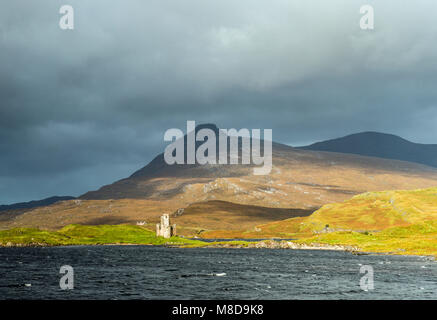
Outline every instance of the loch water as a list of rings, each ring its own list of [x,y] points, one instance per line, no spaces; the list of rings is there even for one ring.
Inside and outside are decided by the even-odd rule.
[[[0,248],[0,299],[437,299],[437,263],[426,257],[415,256],[359,255],[335,251],[272,249],[181,248],[171,248],[155,246],[71,246],[67,247],[27,248]],[[61,290],[59,283],[62,276],[59,269],[66,264],[74,268],[74,290]],[[360,286],[360,279],[367,274],[359,271],[364,266],[372,266],[375,289],[364,291]]]

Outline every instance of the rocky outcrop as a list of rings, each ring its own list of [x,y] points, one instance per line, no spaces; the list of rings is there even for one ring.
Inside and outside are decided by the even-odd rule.
[[[213,246],[215,247],[238,248],[247,248],[284,249],[307,250],[321,250],[340,251],[355,252],[353,253],[359,252],[359,247],[340,245],[319,244],[315,243],[307,244],[285,241],[263,240],[258,242],[241,243],[229,242],[230,243],[222,242],[217,244],[213,244],[209,247]]]

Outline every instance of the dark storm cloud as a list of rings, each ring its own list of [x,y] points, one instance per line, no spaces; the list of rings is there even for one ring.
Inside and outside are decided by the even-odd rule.
[[[2,3],[0,13],[0,197],[0,203],[28,200],[58,194],[77,195],[128,175],[145,164],[164,148],[163,133],[170,127],[184,128],[187,120],[217,123],[220,127],[272,128],[274,140],[290,144],[303,144],[365,130],[391,132],[419,142],[436,142],[436,99],[437,57],[435,12],[437,5],[432,0],[423,0],[400,6],[398,1],[369,1],[375,8],[375,31],[361,31],[359,27],[361,1],[284,1],[246,0],[242,1],[190,0],[68,1],[75,8],[75,31],[63,31],[58,28],[59,11],[62,1],[32,1],[16,0]]]

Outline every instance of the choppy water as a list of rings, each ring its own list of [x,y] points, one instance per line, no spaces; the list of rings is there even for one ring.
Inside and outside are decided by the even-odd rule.
[[[77,247],[29,248],[0,248],[0,299],[7,299],[437,299],[437,263],[422,257],[388,256],[357,256],[343,252],[300,250],[244,249],[182,249],[142,246],[82,246]],[[71,265],[74,269],[74,290],[62,291],[59,286],[61,265]],[[360,289],[359,280],[364,275],[359,273],[360,265],[371,265],[374,269],[374,289],[366,292]]]

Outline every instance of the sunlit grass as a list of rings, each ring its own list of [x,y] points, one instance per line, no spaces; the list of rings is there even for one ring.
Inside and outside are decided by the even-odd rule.
[[[429,255],[437,255],[437,188],[431,188],[409,191],[394,191],[370,192],[358,195],[347,201],[325,205],[308,217],[293,218],[257,226],[255,230],[237,231],[211,231],[204,234],[207,236],[215,237],[254,238],[263,238],[276,237],[301,239],[297,242],[310,244],[322,243],[355,246],[364,251],[406,254]]]
[[[138,226],[128,225],[101,225],[95,226],[69,225],[57,231],[46,231],[33,228],[17,228],[9,230],[0,231],[0,245],[26,245],[30,246],[35,245],[45,245],[49,246],[60,245],[91,245],[114,244],[133,244],[156,245],[204,246],[204,242],[176,237],[166,239],[162,237],[158,237],[151,231]]]

